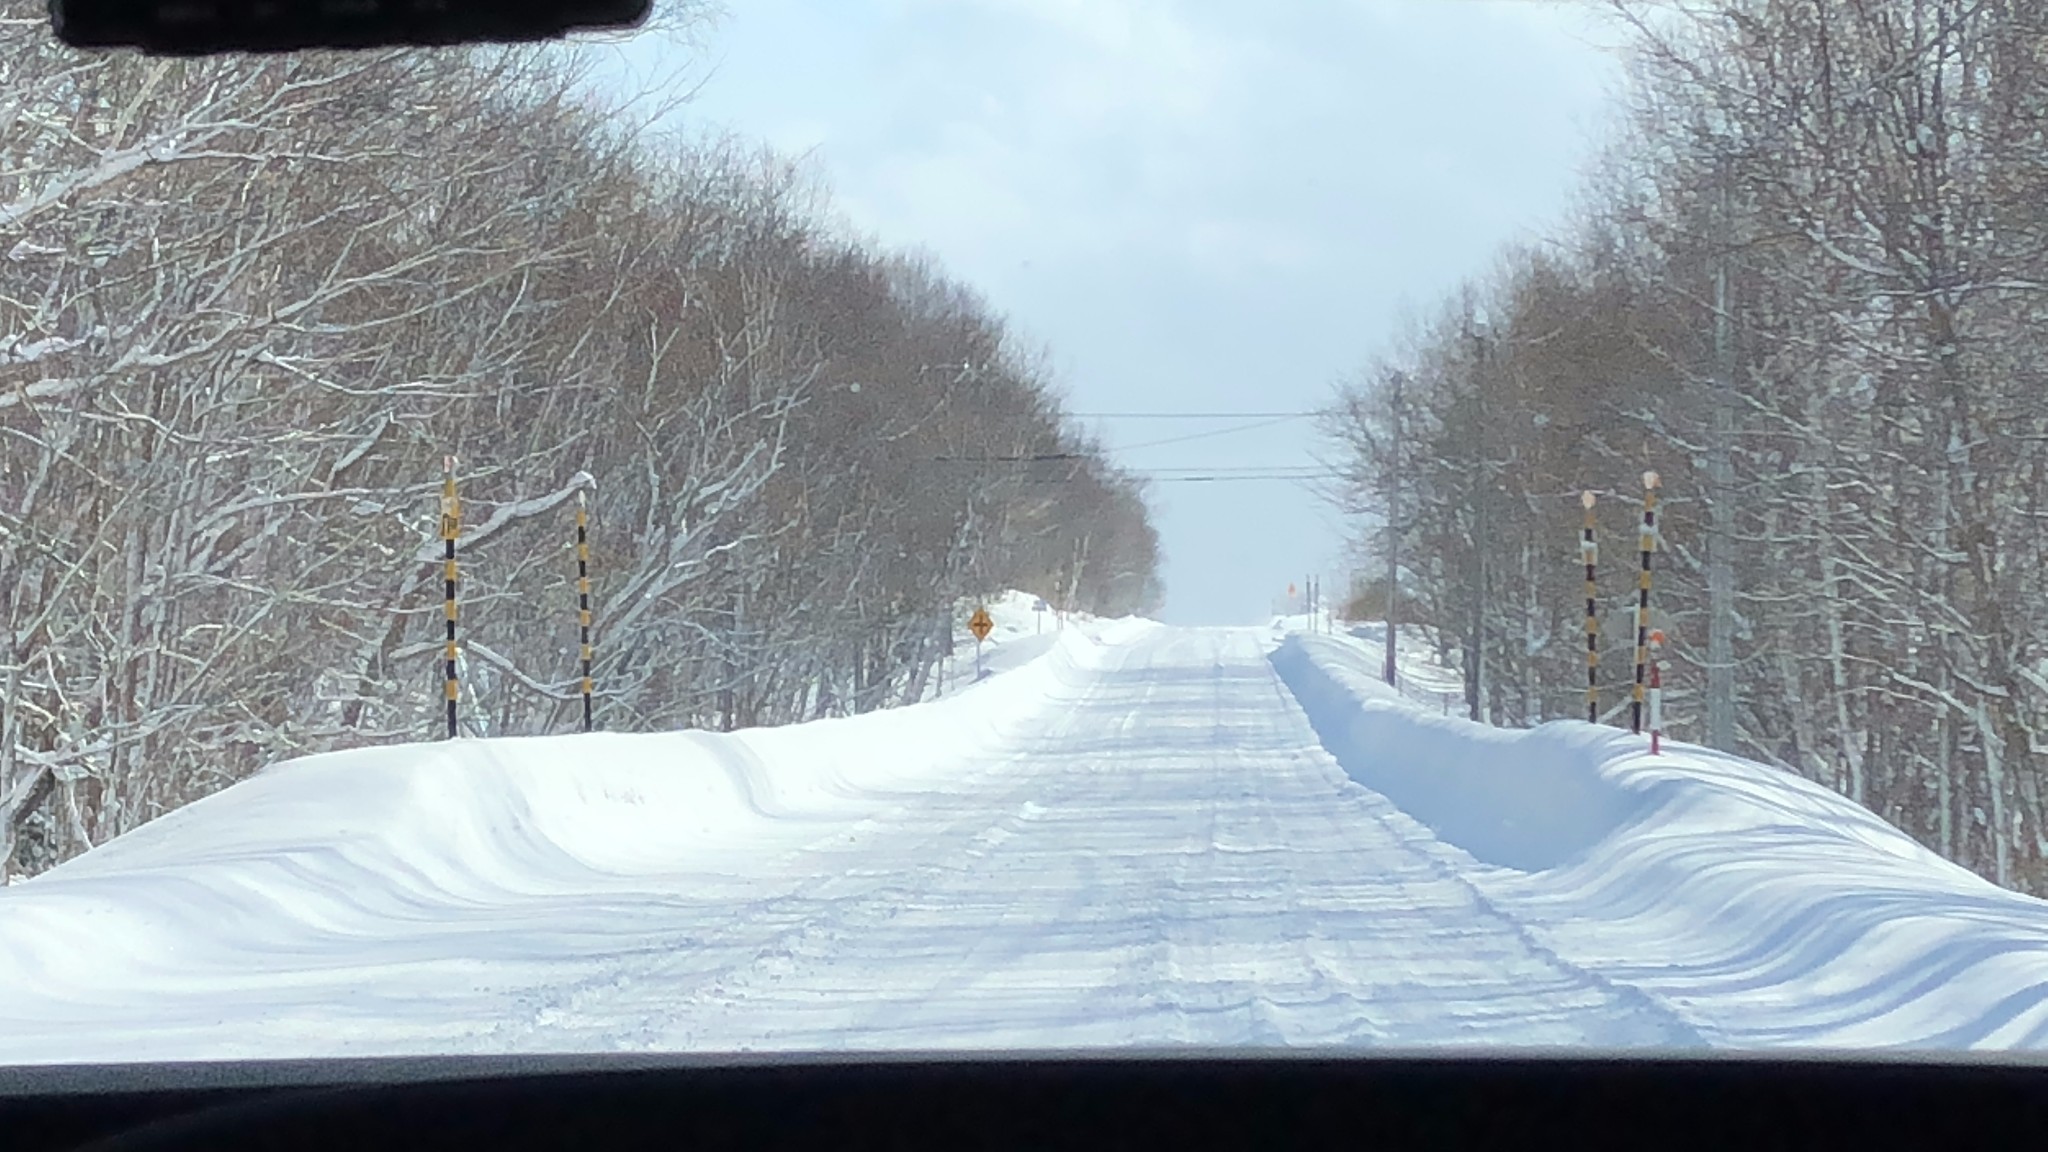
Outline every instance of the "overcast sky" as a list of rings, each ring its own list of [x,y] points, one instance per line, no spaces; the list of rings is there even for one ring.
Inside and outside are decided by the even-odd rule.
[[[641,74],[702,82],[682,119],[736,132],[808,158],[851,228],[890,246],[924,248],[989,299],[1028,341],[1047,349],[1074,412],[1298,411],[1326,404],[1335,381],[1363,365],[1413,312],[1428,308],[1463,277],[1485,270],[1502,243],[1538,237],[1562,218],[1608,114],[1619,72],[1609,31],[1581,5],[1469,0],[727,0],[725,14],[691,51],[651,36],[626,49]],[[1317,571],[1335,592],[1346,575],[1342,524],[1299,483],[1160,483],[1151,497],[1165,552],[1166,620],[1177,623],[1259,623],[1288,584]],[[1251,421],[1091,420],[1126,465],[1143,469],[1304,464],[1317,447],[1311,420],[1190,439]]]

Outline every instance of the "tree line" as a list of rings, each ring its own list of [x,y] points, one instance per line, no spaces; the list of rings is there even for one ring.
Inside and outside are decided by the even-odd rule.
[[[1850,795],[1949,858],[2013,888],[2048,892],[2042,737],[2048,720],[2048,174],[2048,8],[2028,0],[1710,0],[1677,8],[1616,6],[1630,42],[1627,113],[1591,173],[1582,210],[1550,243],[1508,250],[1345,386],[1325,421],[1344,475],[1339,496],[1359,517],[1361,572],[1384,573],[1391,548],[1400,579],[1362,578],[1360,609],[1394,606],[1467,669],[1467,706],[1494,723],[1527,724],[1581,714],[1585,669],[1579,491],[1599,490],[1606,700],[1622,700],[1632,660],[1635,531],[1645,469],[1661,473],[1667,496],[1652,611],[1671,641],[1667,726],[1675,735],[1778,765]]]
[[[0,0],[0,620],[0,863],[10,875],[38,871],[285,757],[435,735],[440,698],[438,495],[444,456],[455,456],[463,505],[463,716],[474,735],[569,731],[580,717],[572,515],[577,492],[590,499],[600,727],[636,730],[757,725],[873,709],[921,697],[952,641],[957,601],[1014,586],[1101,614],[1141,611],[1157,600],[1156,543],[1139,488],[1064,416],[1043,363],[983,301],[930,262],[857,243],[826,223],[827,202],[791,163],[745,143],[674,140],[620,114],[564,53],[533,49],[174,60],[67,52],[52,44],[40,1]]]

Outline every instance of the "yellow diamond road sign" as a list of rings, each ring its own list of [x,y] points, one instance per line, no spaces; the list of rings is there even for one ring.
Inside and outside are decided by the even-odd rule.
[[[994,622],[984,607],[978,607],[968,622],[968,626],[978,642],[985,640],[993,628]]]

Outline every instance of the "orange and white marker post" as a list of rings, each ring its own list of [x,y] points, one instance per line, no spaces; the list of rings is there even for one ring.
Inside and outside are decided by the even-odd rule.
[[[1650,732],[1650,753],[1657,756],[1661,750],[1661,650],[1665,640],[1662,630],[1653,630],[1648,636],[1650,652],[1648,700]]]

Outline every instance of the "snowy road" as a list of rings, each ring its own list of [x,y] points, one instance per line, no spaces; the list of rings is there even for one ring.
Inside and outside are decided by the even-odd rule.
[[[1270,643],[1254,631],[1156,629],[1122,648],[1007,753],[961,764],[953,786],[905,809],[888,829],[855,848],[813,847],[798,872],[821,878],[699,937],[690,951],[628,967],[551,1014],[546,1040],[582,1048],[616,1039],[657,1047],[834,1047],[1364,1043],[1665,1044],[1688,1038],[1667,1016],[1544,953],[1457,877],[1389,827],[1325,752],[1264,655]]]
[[[2002,891],[1937,858],[1841,797],[1772,769],[1681,745],[1654,759],[1628,733],[1572,722],[1507,732],[1437,715],[1377,684],[1378,654],[1366,640],[1117,621],[1073,626],[995,678],[918,707],[752,732],[538,737],[371,748],[288,761],[0,894],[0,1063],[442,1053],[1222,1045],[2043,1047],[2048,1039],[2048,903]]]

